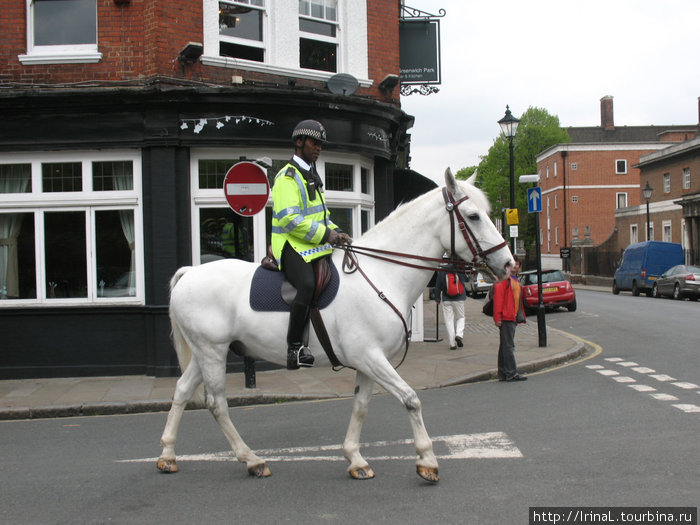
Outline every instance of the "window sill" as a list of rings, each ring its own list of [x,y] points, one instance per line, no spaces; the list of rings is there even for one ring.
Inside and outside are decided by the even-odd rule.
[[[97,63],[101,61],[102,57],[102,53],[96,52],[90,52],[88,53],[45,53],[41,54],[37,53],[22,55],[18,55],[19,62],[25,65],[63,64],[74,63]]]
[[[241,59],[227,57],[209,56],[201,56],[201,63],[206,66],[223,67],[263,73],[274,74],[291,77],[311,80],[326,81],[336,73],[330,72],[290,68],[277,66]],[[364,88],[371,87],[374,81],[370,79],[358,79],[360,86]]]

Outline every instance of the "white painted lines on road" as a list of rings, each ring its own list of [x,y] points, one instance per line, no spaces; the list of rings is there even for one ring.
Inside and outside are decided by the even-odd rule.
[[[688,392],[694,390],[700,395],[700,386],[694,383],[681,381],[667,374],[659,373],[652,369],[620,357],[604,358],[609,364],[624,367],[628,371],[640,374],[644,378],[649,377],[665,385],[669,385]],[[638,383],[636,378],[622,375],[616,370],[597,364],[591,364],[586,367],[602,375],[610,378],[619,383],[624,384],[637,392],[646,393],[652,398],[659,401],[672,402],[679,401],[679,396],[670,393],[658,392],[656,388],[646,384]],[[678,403],[670,405],[686,413],[692,414],[700,413],[700,406],[692,403]]]
[[[447,436],[439,436],[432,439],[437,459],[493,459],[520,458],[524,456],[505,432],[489,432],[486,433],[463,434]],[[256,454],[267,461],[283,462],[300,461],[346,461],[342,454],[342,444],[255,450]],[[361,444],[361,449],[371,451],[365,456],[368,461],[395,460],[415,460],[415,454],[381,453],[381,448],[401,446],[410,447],[414,441],[410,439],[391,441],[381,441]],[[177,461],[197,461],[228,462],[237,461],[231,451],[203,454],[177,455]],[[123,463],[132,463],[155,462],[157,457],[120,460],[116,462]]]

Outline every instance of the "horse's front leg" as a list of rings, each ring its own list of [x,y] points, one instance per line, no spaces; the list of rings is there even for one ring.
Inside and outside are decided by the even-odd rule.
[[[344,443],[344,456],[350,463],[347,470],[351,477],[355,479],[370,479],[375,477],[374,473],[360,453],[359,446],[362,427],[366,416],[374,385],[374,381],[364,374],[358,371],[356,375],[356,382],[353,407],[350,423],[348,427]]]
[[[416,464],[417,473],[425,480],[433,482],[439,481],[438,466],[437,460],[433,451],[432,442],[428,434],[423,421],[421,403],[415,391],[403,380],[382,353],[376,360],[372,362],[370,367],[363,367],[363,371],[394,396],[401,402],[408,412],[413,432],[415,448],[418,458]]]

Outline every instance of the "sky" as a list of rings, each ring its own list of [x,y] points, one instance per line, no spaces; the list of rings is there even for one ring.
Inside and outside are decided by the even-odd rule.
[[[411,133],[411,168],[441,184],[445,168],[451,167],[453,171],[478,164],[500,133],[497,121],[502,118],[508,104],[514,116],[519,117],[531,106],[545,109],[558,117],[562,127],[600,126],[600,98],[613,96],[615,126],[698,124],[700,85],[699,49],[700,0],[406,0],[406,5],[437,15],[441,8],[447,12],[440,20],[441,44],[441,83],[437,94],[401,96],[402,110],[416,118]]]

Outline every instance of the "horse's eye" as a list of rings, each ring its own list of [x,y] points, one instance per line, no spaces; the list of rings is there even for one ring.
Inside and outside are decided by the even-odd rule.
[[[479,221],[480,219],[480,218],[479,214],[475,213],[468,215],[468,219],[471,221]]]

